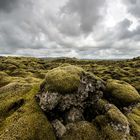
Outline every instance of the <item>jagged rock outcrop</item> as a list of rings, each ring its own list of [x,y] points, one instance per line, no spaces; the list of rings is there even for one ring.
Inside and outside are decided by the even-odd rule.
[[[49,71],[46,75],[46,80],[40,85],[40,90],[36,97],[39,105],[45,113],[52,125],[57,138],[61,140],[73,140],[71,139],[80,140],[136,140],[140,139],[139,133],[140,131],[140,111],[139,102],[140,96],[136,90],[130,85],[125,82],[120,81],[112,80],[107,81],[107,83],[93,74],[86,72],[82,69],[78,67],[70,65],[62,66]]]

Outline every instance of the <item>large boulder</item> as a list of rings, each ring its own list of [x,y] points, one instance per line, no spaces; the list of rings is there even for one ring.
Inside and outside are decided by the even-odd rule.
[[[52,70],[47,73],[45,81],[41,84],[39,94],[35,97],[37,97],[39,104],[42,109],[47,115],[48,118],[53,125],[56,134],[59,138],[63,136],[63,135],[66,129],[67,131],[66,125],[70,123],[74,124],[76,122],[87,120],[92,120],[94,117],[94,109],[93,107],[99,99],[103,97],[103,92],[105,88],[105,82],[93,74],[85,72],[82,68],[71,65],[66,65],[68,66],[63,66],[56,68]]]
[[[61,94],[71,93],[75,92],[77,90],[80,83],[80,77],[83,71],[83,69],[79,67],[68,65],[67,66],[63,66],[55,68],[49,71],[46,75],[46,79],[42,85],[43,89],[47,91],[56,92],[63,93]]]
[[[105,102],[102,105],[102,106],[105,111],[103,114],[97,116],[93,121],[94,125],[99,129],[99,133],[101,137],[100,136],[100,140],[107,140],[105,139],[110,140],[134,140],[130,133],[130,125],[127,118],[117,107],[112,104]]]
[[[127,83],[123,81],[115,80],[109,80],[107,81],[106,90],[106,94],[108,97],[109,98],[116,104],[124,105],[128,105],[132,103],[136,103],[136,102],[140,101],[140,96],[139,94],[134,87]]]

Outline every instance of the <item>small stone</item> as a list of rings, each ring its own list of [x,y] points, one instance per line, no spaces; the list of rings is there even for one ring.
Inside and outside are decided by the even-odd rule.
[[[43,93],[41,94],[43,95],[39,96],[40,100],[39,104],[44,111],[51,110],[54,108],[55,108],[55,107],[58,103],[60,99],[60,95],[59,97],[58,93],[54,93],[46,92],[47,93]]]
[[[105,110],[108,111],[112,106],[112,104],[108,103],[105,105]]]
[[[83,113],[80,109],[73,108],[67,113],[66,118],[67,123],[70,123],[79,121],[83,120],[84,116],[83,118],[82,112]]]
[[[61,137],[65,134],[66,130],[66,127],[60,122],[62,121],[60,121],[56,119],[56,121],[55,119],[52,123],[52,125],[55,131],[56,135],[56,136],[60,138]]]

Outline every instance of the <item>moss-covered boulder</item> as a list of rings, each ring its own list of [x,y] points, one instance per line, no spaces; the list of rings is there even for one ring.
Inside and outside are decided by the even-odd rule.
[[[107,104],[106,106],[110,106],[105,108],[109,108],[106,114],[106,115],[112,122],[117,123],[123,125],[124,128],[128,126],[129,124],[127,119],[125,115],[115,106],[111,104]]]
[[[130,124],[131,130],[131,135],[132,135],[137,139],[135,140],[139,140],[140,138],[140,104],[139,102],[136,106],[132,107],[131,106],[131,111],[126,115]]]
[[[54,140],[56,139],[51,125],[47,119],[47,118],[43,113],[37,103],[36,104],[35,96],[39,89],[39,81],[37,85],[33,80],[32,83],[28,83],[21,78],[13,78],[11,77],[12,82],[0,88],[0,140]]]
[[[127,119],[123,114],[124,113],[120,113],[122,112],[114,106],[110,104],[109,106],[112,107],[103,115],[98,115],[93,121],[94,124],[97,128],[100,136],[100,140],[124,140],[122,139],[127,140],[136,140],[132,137],[134,136],[131,136],[130,131],[129,123]]]
[[[44,83],[40,86],[44,88],[44,84],[45,86],[45,90],[47,91],[58,92],[64,94],[68,93],[72,93],[77,90],[80,83],[80,77],[83,71],[83,69],[79,67],[72,65],[66,65],[68,66],[63,66],[55,68],[51,70],[46,74],[46,78],[44,82]]]
[[[62,138],[62,140],[100,140],[99,137],[97,129],[93,124],[85,121],[83,121],[73,124],[68,124],[70,125],[66,127],[70,127],[67,129],[69,129],[66,133]]]
[[[140,96],[139,94],[134,87],[127,83],[123,81],[115,80],[109,80],[107,81],[106,90],[106,94],[110,99],[111,97],[112,102],[113,100],[115,104],[126,105],[128,105],[132,103],[136,103],[136,102],[140,101]]]
[[[88,121],[90,122],[94,117],[94,109],[93,107],[99,99],[103,97],[103,92],[105,88],[105,84],[103,80],[93,74],[90,73],[85,71],[81,68],[76,66],[70,65],[66,65],[64,66],[60,66],[51,70],[46,74],[46,78],[42,85],[40,86],[40,90],[39,92],[36,96],[38,100],[37,100],[41,108],[45,113],[52,124],[56,135],[60,140],[62,136],[63,136],[65,132],[69,131],[69,129],[67,129],[67,125],[71,123],[72,123],[74,127],[72,129],[73,136],[69,138],[66,137],[65,139],[74,139],[78,140],[83,139],[88,140],[93,139],[97,136],[91,134],[93,131],[92,127],[86,123],[79,124],[79,122],[77,125],[77,122]],[[85,130],[86,135],[81,135],[83,134]],[[73,134],[78,133],[76,137]],[[75,129],[79,126],[78,130]]]

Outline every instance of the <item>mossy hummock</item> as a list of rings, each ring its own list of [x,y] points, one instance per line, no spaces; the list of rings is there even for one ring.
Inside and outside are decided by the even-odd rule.
[[[108,97],[109,98],[113,99],[111,100],[114,101],[115,104],[123,105],[127,105],[138,102],[140,101],[140,95],[134,87],[127,83],[123,81],[115,80],[111,80],[113,79],[107,81],[106,90],[106,94]]]
[[[12,82],[0,88],[0,140],[56,140],[52,127],[47,118],[41,110],[37,103],[36,104],[35,96],[39,89],[39,87],[40,81],[37,85],[35,79],[34,83],[32,80],[32,84],[30,83],[25,82],[22,78],[18,78],[18,82],[16,82],[14,78],[11,77]]]
[[[68,124],[70,125],[66,127],[69,127],[69,129],[66,133],[61,139],[64,140],[100,140],[100,136],[96,127],[97,126],[95,126],[91,123],[84,121],[80,121],[82,122],[78,122],[74,124]]]
[[[78,88],[80,84],[80,76],[81,76],[83,71],[85,71],[82,68],[71,65],[66,65],[68,66],[62,66],[49,71],[46,75],[46,78],[44,82],[41,86],[46,89],[43,90],[45,91],[58,92],[62,94],[64,94],[69,93],[69,94],[74,92],[77,91]]]

